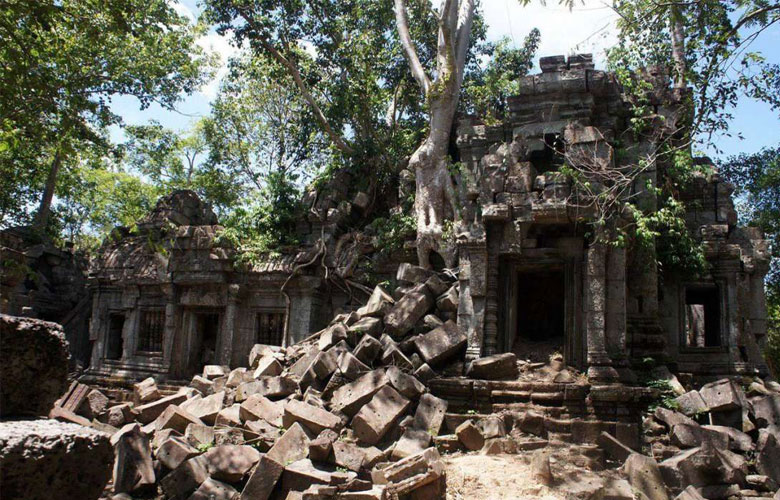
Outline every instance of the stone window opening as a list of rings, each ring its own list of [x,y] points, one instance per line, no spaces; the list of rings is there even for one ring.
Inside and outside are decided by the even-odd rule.
[[[721,317],[719,291],[716,286],[696,286],[685,288],[685,317],[684,346],[693,348],[716,347],[721,347]]]
[[[285,321],[285,313],[277,311],[267,311],[257,313],[256,318],[256,333],[255,337],[256,343],[268,345],[281,346],[283,342],[283,338]]]
[[[565,144],[561,133],[548,133],[543,135],[544,148],[531,152],[529,158],[535,169],[538,174],[557,170],[564,162]]]
[[[113,360],[117,360],[121,359],[123,352],[123,339],[122,335],[125,322],[125,315],[121,313],[110,313],[109,315],[106,354],[106,359]]]
[[[142,311],[139,332],[137,351],[141,353],[161,353],[163,336],[165,321],[165,313],[164,309],[155,309]]]

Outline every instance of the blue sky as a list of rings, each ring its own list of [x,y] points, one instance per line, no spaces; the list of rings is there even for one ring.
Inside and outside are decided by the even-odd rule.
[[[523,8],[517,0],[483,0],[483,9],[488,27],[488,39],[495,40],[507,36],[520,43],[532,27],[540,28],[542,40],[538,56],[592,52],[598,65],[603,65],[605,48],[615,42],[615,15],[606,2],[598,0],[587,0],[572,11],[551,0],[544,7],[538,0]],[[731,137],[716,137],[716,143],[725,155],[759,151],[762,147],[780,144],[780,113],[772,111],[764,104],[743,98],[734,112],[735,117],[730,126]],[[164,110],[155,105],[141,111],[135,98],[115,98],[113,109],[129,124],[142,124],[154,119],[168,127],[178,130],[186,129],[200,117],[209,114],[209,104],[218,90],[219,80],[226,72],[224,65],[214,80],[192,95],[184,98],[175,111]],[[780,63],[780,26],[775,25],[764,33],[750,48],[754,51],[761,51],[768,60]],[[226,39],[213,32],[198,41],[205,49],[219,53],[225,62],[235,50]],[[181,12],[194,18],[200,11],[195,0],[178,0],[176,7]],[[121,140],[123,134],[118,128],[112,131],[113,140]],[[744,140],[736,139],[739,132],[744,136]],[[714,156],[714,152],[706,151]]]

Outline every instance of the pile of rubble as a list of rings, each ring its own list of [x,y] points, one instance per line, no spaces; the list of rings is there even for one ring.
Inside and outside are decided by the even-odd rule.
[[[669,408],[659,407],[643,421],[644,444],[651,456],[637,453],[606,433],[600,434],[599,443],[611,459],[624,462],[623,469],[633,487],[652,500],[665,500],[670,498],[667,491],[677,495],[675,500],[700,500],[780,498],[780,384],[753,379],[745,391],[741,384],[731,379],[723,379],[704,385],[698,390],[686,392],[677,383],[678,392],[684,392],[668,404]]]
[[[302,498],[380,499],[406,495],[416,498],[443,498],[446,485],[443,464],[431,439],[440,433],[448,402],[430,394],[424,383],[437,375],[435,371],[462,358],[468,340],[452,319],[458,303],[457,288],[448,277],[403,264],[397,275],[402,284],[393,297],[377,286],[365,305],[356,311],[337,316],[326,329],[287,349],[259,344],[252,349],[246,369],[209,365],[185,388],[166,396],[151,378],[134,385],[134,401],[108,407],[108,398],[98,391],[76,383],[59,403],[52,416],[94,426],[111,433],[116,455],[112,488],[115,494],[152,495],[158,492],[171,499],[247,499],[284,498],[290,492],[300,492]],[[473,363],[472,370],[492,376],[518,376],[514,355]],[[470,449],[473,424],[467,423],[459,434]]]

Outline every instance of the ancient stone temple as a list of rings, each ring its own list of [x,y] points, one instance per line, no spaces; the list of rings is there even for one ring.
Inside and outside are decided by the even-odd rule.
[[[90,273],[90,289],[92,293],[92,315],[90,338],[93,344],[89,375],[138,378],[152,375],[160,379],[182,380],[200,372],[205,364],[237,365],[243,362],[254,344],[287,345],[303,339],[327,318],[329,311],[321,306],[323,292],[320,277],[300,275],[290,279],[282,293],[282,286],[294,269],[297,262],[310,258],[307,246],[297,253],[283,255],[254,265],[240,266],[234,259],[235,250],[219,242],[218,235],[221,228],[213,211],[191,191],[178,191],[160,200],[154,210],[131,231],[118,228],[104,246]],[[290,316],[286,315],[286,300],[290,302]]]
[[[652,151],[662,134],[636,139],[628,130],[629,107],[613,75],[594,69],[590,54],[541,58],[541,73],[522,78],[520,94],[508,99],[508,115],[502,123],[487,126],[478,119],[461,120],[457,139],[467,175],[464,192],[468,230],[459,236],[460,300],[457,323],[469,334],[468,358],[510,351],[533,359],[559,350],[570,364],[587,370],[592,379],[615,380],[624,367],[648,355],[663,359],[681,371],[704,375],[766,371],[760,352],[766,333],[763,279],[768,269],[767,244],[756,230],[739,226],[731,197],[733,188],[721,180],[711,164],[710,175],[697,177],[682,198],[688,208],[686,220],[690,233],[704,244],[709,273],[691,280],[659,268],[653,249],[605,244],[589,234],[588,223],[595,217],[560,170],[564,163],[588,162],[591,169],[620,169],[644,152]],[[665,165],[659,162],[644,169],[625,195],[641,208],[652,212],[658,204],[650,187],[664,181]],[[661,82],[650,97],[658,116],[674,118],[676,98]]]

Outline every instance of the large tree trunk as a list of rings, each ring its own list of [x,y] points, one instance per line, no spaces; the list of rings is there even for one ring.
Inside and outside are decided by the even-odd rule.
[[[61,164],[61,153],[58,148],[55,152],[42,196],[40,205],[35,217],[33,225],[34,229],[40,232],[44,231],[47,224],[56,185],[58,174]]]
[[[687,68],[685,57],[685,37],[684,24],[679,5],[671,4],[669,17],[671,40],[671,45],[673,68],[673,80],[675,89],[682,89],[686,87],[686,79],[685,75]]]
[[[416,194],[414,207],[417,220],[417,250],[419,265],[427,268],[431,268],[430,257],[432,251],[443,257],[446,267],[455,267],[456,250],[453,239],[446,239],[444,233],[446,221],[458,222],[459,218],[454,186],[449,170],[448,146],[460,92],[474,11],[474,0],[442,0],[440,12],[435,81],[431,82],[420,61],[410,35],[404,0],[395,0],[396,22],[400,39],[413,75],[424,92],[429,106],[430,128],[428,136],[410,158],[410,167],[415,172]]]

